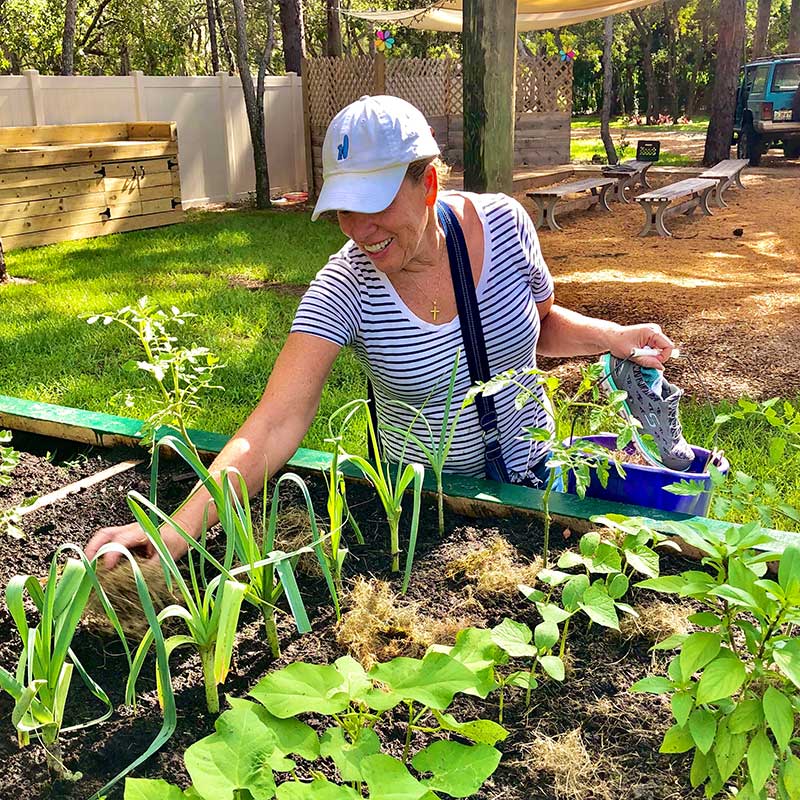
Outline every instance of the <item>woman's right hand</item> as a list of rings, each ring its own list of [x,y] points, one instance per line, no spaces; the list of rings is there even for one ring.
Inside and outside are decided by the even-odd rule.
[[[157,558],[156,550],[138,523],[134,522],[126,525],[102,528],[95,533],[85,548],[86,557],[92,560],[103,545],[113,542],[126,548],[133,553],[142,555],[153,559]],[[175,559],[180,558],[186,553],[188,546],[185,540],[169,526],[162,526],[161,534],[165,544]],[[104,554],[103,563],[109,569],[114,568],[123,555],[115,550]]]

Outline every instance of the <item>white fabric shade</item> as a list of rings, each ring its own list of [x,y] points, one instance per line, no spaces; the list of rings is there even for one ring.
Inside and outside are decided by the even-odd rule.
[[[649,5],[660,0],[518,0],[517,31],[526,31],[556,28],[621,13]],[[396,11],[344,12],[351,16],[384,25],[398,25],[422,30],[459,32],[462,28],[462,0],[441,0],[415,10]]]

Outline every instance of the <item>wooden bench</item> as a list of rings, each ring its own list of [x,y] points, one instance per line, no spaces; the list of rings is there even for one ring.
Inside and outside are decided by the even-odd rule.
[[[745,188],[741,181],[741,175],[744,168],[749,165],[749,159],[725,159],[702,173],[700,177],[705,178],[713,179],[717,181],[716,191],[714,193],[714,201],[718,208],[726,208],[727,205],[722,194],[734,183],[740,188]]]
[[[617,178],[591,178],[538,189],[527,192],[527,196],[536,202],[538,209],[535,225],[538,230],[546,222],[549,228],[554,231],[562,231],[555,218],[555,206],[559,199],[567,195],[585,192],[591,192],[592,196],[597,198],[600,205],[605,211],[610,211],[607,195],[609,190],[616,186]]]
[[[625,194],[628,190],[633,191],[638,184],[647,189],[653,189],[647,178],[647,172],[654,162],[650,161],[631,159],[620,164],[603,167],[602,174],[607,177],[618,179],[618,188],[615,196],[623,203],[629,203],[633,201]]]
[[[660,236],[671,237],[672,235],[664,225],[664,218],[681,213],[690,214],[699,206],[705,216],[712,215],[709,205],[709,197],[717,185],[717,180],[708,178],[690,178],[647,192],[636,197],[645,212],[645,223],[639,235],[646,236],[654,229]],[[669,205],[675,200],[684,200],[676,205]]]

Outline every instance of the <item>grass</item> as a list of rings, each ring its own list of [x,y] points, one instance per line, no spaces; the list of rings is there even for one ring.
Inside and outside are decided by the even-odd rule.
[[[577,139],[573,138],[570,147],[570,157],[572,162],[591,162],[594,155],[600,155],[605,159],[605,148],[601,139]],[[684,155],[662,150],[658,161],[658,166],[689,166],[695,164],[694,159]],[[635,157],[636,148],[635,144],[630,144],[621,160]]]
[[[707,128],[709,120],[708,115],[701,115],[694,118],[689,124],[659,125],[632,125],[624,126],[622,117],[613,118],[610,122],[610,127],[618,129],[626,128],[629,132],[633,131],[641,135],[657,132],[685,131],[704,132]],[[600,127],[600,120],[599,115],[584,115],[572,117],[571,123],[572,129],[587,129]]]
[[[124,371],[123,364],[138,355],[135,343],[120,327],[89,326],[81,315],[116,309],[146,293],[160,303],[198,314],[182,331],[183,341],[209,347],[227,364],[219,377],[226,390],[212,393],[191,425],[208,430],[232,434],[256,404],[293,319],[299,296],[278,288],[254,291],[230,284],[235,277],[283,283],[289,290],[306,284],[344,240],[336,224],[324,220],[311,225],[309,214],[291,211],[239,212],[193,212],[186,224],[8,253],[9,274],[35,280],[36,284],[14,284],[0,287],[0,394],[141,418],[152,412],[154,393],[141,373]],[[785,502],[800,507],[800,452],[782,465],[770,464],[768,453],[769,431],[748,421],[723,427],[715,444],[723,449],[734,468],[776,484]],[[352,353],[345,350],[335,364],[325,390],[317,419],[303,442],[306,447],[325,449],[327,416],[346,401],[365,394],[363,374]],[[714,415],[727,409],[727,405],[683,404],[682,415],[686,437],[695,444],[708,447]],[[346,445],[355,452],[364,452],[364,430],[354,429]],[[128,390],[145,388],[128,409],[121,400]]]

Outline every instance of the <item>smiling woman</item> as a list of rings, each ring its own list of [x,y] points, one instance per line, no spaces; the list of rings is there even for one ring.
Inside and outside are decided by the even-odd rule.
[[[425,439],[423,424],[409,408],[423,408],[428,426],[439,431],[450,409],[459,409],[471,384],[510,369],[520,372],[536,365],[537,355],[566,356],[611,352],[625,360],[635,348],[652,347],[658,355],[638,359],[641,365],[659,368],[672,352],[672,344],[656,325],[621,326],[577,314],[555,305],[553,283],[531,221],[520,204],[506,195],[440,191],[436,162],[440,150],[421,111],[396,96],[364,97],[342,110],[330,124],[323,147],[324,184],[312,218],[336,210],[340,228],[349,240],[322,268],[301,301],[290,334],[277,361],[261,401],[210,468],[215,476],[228,467],[238,469],[251,492],[261,487],[265,473],[274,474],[292,456],[314,418],[331,367],[342,347],[351,346],[374,387],[375,411],[382,430],[383,456],[390,461],[424,461],[424,454],[401,432],[410,430]],[[547,477],[547,443],[521,440],[522,427],[548,427],[541,387],[531,375],[529,393],[539,401],[517,408],[514,388],[465,409],[459,418],[445,467],[446,471],[537,485]],[[193,535],[216,521],[207,493],[199,489],[174,515],[175,521]],[[148,550],[148,541],[138,524],[98,531],[87,549],[91,556],[107,540]],[[165,526],[163,538],[174,554],[185,552],[185,540]],[[466,347],[466,358],[459,360],[452,391],[451,378],[458,353]]]

